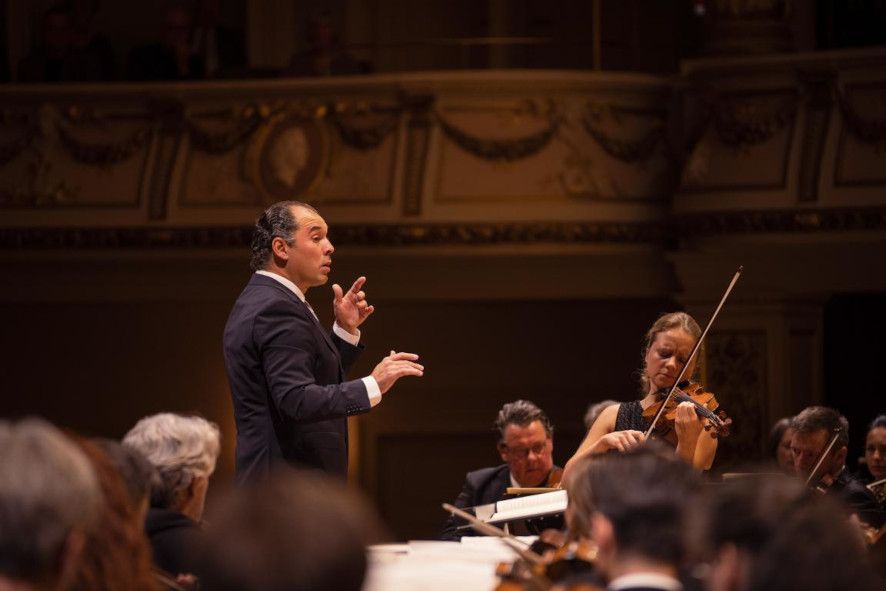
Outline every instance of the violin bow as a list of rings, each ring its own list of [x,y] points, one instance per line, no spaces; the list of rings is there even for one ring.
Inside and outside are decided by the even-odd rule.
[[[469,522],[472,527],[478,531],[487,535],[501,538],[504,542],[522,558],[532,564],[541,564],[543,561],[543,557],[527,548],[528,544],[518,539],[510,534],[499,528],[484,522],[472,514],[452,505],[448,503],[442,503],[443,509]]]
[[[804,485],[808,487],[813,480],[816,474],[820,468],[823,462],[834,446],[842,431],[840,427],[834,428],[833,434],[828,444],[821,454]]]
[[[663,414],[668,403],[673,397],[687,369],[690,365],[724,304],[738,280],[743,270],[743,266],[740,266],[729,283],[719,303],[708,322],[699,338],[694,345],[687,359],[664,400],[659,410],[656,414],[645,434],[645,438],[648,438],[652,433],[658,421]]]

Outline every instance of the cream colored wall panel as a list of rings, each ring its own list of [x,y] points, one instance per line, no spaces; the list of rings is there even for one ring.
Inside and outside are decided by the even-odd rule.
[[[376,148],[362,150],[351,147],[336,134],[331,135],[331,153],[329,165],[320,178],[317,187],[310,193],[318,204],[331,205],[347,204],[362,205],[370,204],[377,205],[390,203],[394,196],[395,188],[398,140],[398,134],[388,134]]]
[[[665,194],[667,182],[674,172],[665,155],[663,132],[664,112],[638,112],[613,101],[590,100],[584,96],[549,102],[527,100],[507,107],[453,105],[438,110],[438,123],[442,132],[435,135],[440,143],[436,156],[437,185],[434,189],[434,203],[473,205],[483,201],[506,203],[536,201],[546,205],[558,201],[586,199],[596,201],[657,201]]]
[[[707,121],[704,133],[694,147],[684,168],[682,192],[694,192],[782,190],[787,186],[797,103],[796,94],[790,90],[779,90],[766,93],[758,93],[720,97],[713,108],[714,112]]]

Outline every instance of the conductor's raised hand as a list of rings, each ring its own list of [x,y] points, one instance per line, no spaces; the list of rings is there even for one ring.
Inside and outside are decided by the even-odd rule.
[[[374,307],[366,302],[366,295],[362,288],[367,278],[361,276],[356,280],[348,291],[344,294],[339,284],[333,284],[332,289],[334,293],[333,305],[335,320],[341,328],[352,334],[356,334],[358,328],[368,316],[374,312]]]
[[[371,374],[376,381],[382,394],[388,391],[399,378],[406,376],[415,376],[419,377],[423,376],[424,367],[416,362],[419,358],[417,354],[391,351],[390,355],[384,358],[373,370]]]

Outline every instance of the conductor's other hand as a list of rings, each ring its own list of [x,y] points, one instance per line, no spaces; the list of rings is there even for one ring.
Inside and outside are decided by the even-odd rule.
[[[399,378],[406,376],[423,376],[424,367],[416,362],[418,359],[418,355],[410,353],[391,351],[390,355],[384,358],[373,370],[371,374],[376,381],[382,394],[388,391]]]
[[[357,334],[357,329],[374,311],[374,307],[367,302],[365,292],[361,289],[366,281],[366,277],[360,276],[353,284],[346,294],[338,284],[333,284],[332,289],[334,294],[333,309],[335,318],[340,327],[351,334]]]

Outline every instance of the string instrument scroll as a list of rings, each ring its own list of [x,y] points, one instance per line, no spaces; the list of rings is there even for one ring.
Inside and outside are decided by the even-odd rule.
[[[691,402],[695,405],[697,414],[709,420],[705,428],[715,437],[728,435],[730,421],[723,411],[716,412],[719,406],[712,393],[705,403],[680,390],[681,384],[688,389],[687,382],[682,382],[686,372],[694,359],[707,334],[738,280],[743,270],[743,266],[740,266],[729,283],[720,301],[700,336],[696,341],[673,384],[669,391],[660,402],[649,407],[655,409],[649,426],[644,436],[648,438],[659,425],[659,423],[667,411],[675,411],[678,400]],[[715,406],[713,408],[707,403],[712,401]],[[667,431],[673,423],[674,416],[669,425]],[[682,397],[678,397],[678,393],[682,394]]]

